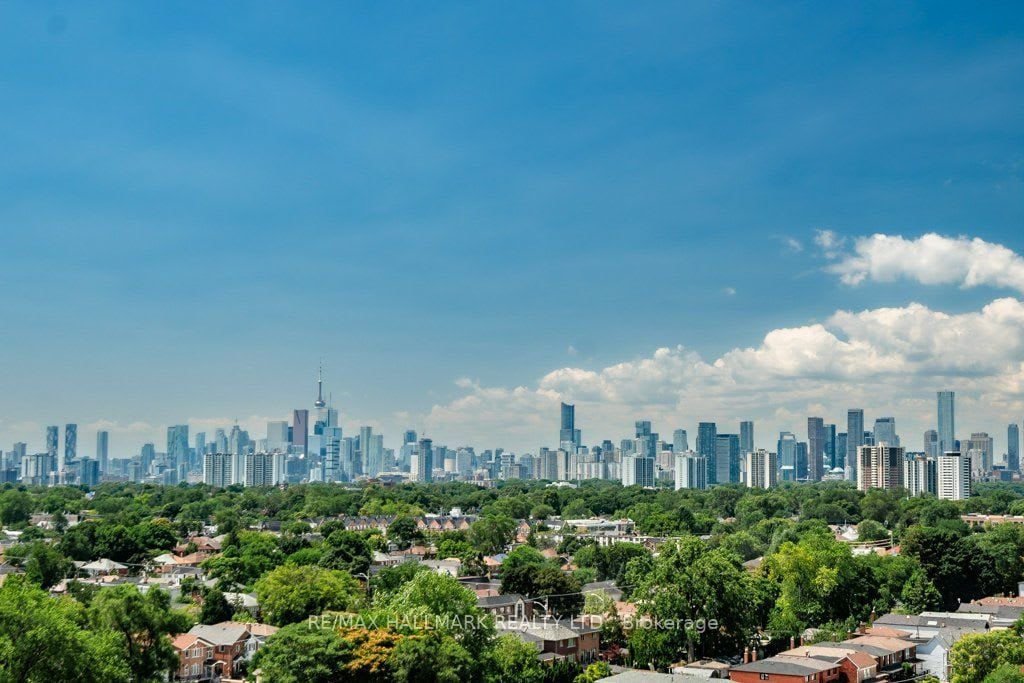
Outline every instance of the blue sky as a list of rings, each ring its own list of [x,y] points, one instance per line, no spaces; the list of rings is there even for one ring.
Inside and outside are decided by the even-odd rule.
[[[600,370],[681,345],[710,362],[736,348],[757,347],[771,330],[827,321],[835,312],[919,304],[954,315],[975,311],[1013,288],[839,281],[813,240],[817,230],[830,229],[850,244],[873,233],[966,235],[1024,253],[1024,12],[1017,3],[872,3],[855,6],[760,3],[435,3],[345,3],[83,4],[0,3],[0,291],[0,449],[22,439],[39,448],[45,423],[111,421],[113,452],[126,455],[166,424],[280,417],[309,401],[318,358],[349,427],[373,422],[392,435],[405,425],[425,428],[446,440],[525,449],[553,441],[558,415],[502,433],[465,398],[487,388],[544,390],[541,378],[560,367]],[[626,436],[639,411],[665,416],[662,432],[696,417],[677,404],[661,413],[641,398],[619,404],[602,439]],[[1022,397],[1010,390],[989,404],[978,394],[978,427],[1002,430]],[[830,383],[819,404],[838,417],[846,389]],[[788,408],[796,415],[818,406],[803,395]],[[772,409],[763,416],[772,429],[790,419]],[[919,381],[910,390],[929,398],[936,381]]]

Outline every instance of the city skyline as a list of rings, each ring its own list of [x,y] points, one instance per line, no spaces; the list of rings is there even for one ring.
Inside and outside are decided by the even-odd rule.
[[[109,431],[111,455],[129,444],[164,442],[166,426],[188,424],[194,433],[240,423],[250,431],[310,403],[309,382],[320,357],[344,427],[368,425],[389,436],[412,426],[445,442],[465,441],[526,451],[550,440],[549,417],[561,402],[575,403],[586,443],[597,426],[651,418],[662,429],[712,420],[736,434],[740,420],[756,420],[761,446],[780,430],[803,434],[808,415],[841,423],[849,406],[864,407],[867,422],[894,414],[906,435],[935,428],[931,392],[953,387],[964,431],[988,431],[1005,449],[1005,425],[1024,416],[1024,272],[1020,12],[916,3],[900,7],[682,7],[669,3],[626,9],[522,4],[513,11],[529,31],[505,31],[509,18],[494,8],[347,8],[324,3],[303,12],[271,3],[258,10],[207,6],[164,8],[116,4],[51,8],[5,5],[0,52],[11,63],[32,63],[5,82],[0,179],[12,199],[0,205],[0,378],[0,445],[29,440],[36,451],[47,424],[77,423],[79,449],[90,450],[99,430]]]

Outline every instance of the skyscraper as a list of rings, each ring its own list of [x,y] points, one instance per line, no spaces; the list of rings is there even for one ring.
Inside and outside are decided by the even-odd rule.
[[[421,438],[418,445],[416,456],[417,461],[416,480],[418,481],[429,482],[433,480],[433,468],[434,470],[432,440],[428,438]]]
[[[923,443],[925,456],[932,458],[937,458],[939,454],[939,446],[938,431],[930,429],[924,432]]]
[[[1012,472],[1018,472],[1020,469],[1020,437],[1019,426],[1015,423],[1008,425],[1007,469]]]
[[[183,480],[188,466],[189,436],[189,429],[188,425],[174,425],[167,428],[167,452],[168,466],[177,473],[178,480]]]
[[[824,470],[830,470],[836,466],[837,456],[836,450],[837,446],[837,432],[835,424],[825,424],[825,443],[824,447],[825,463],[823,467]]]
[[[289,448],[288,425],[287,421],[271,421],[267,423],[267,451],[271,452],[278,451],[287,453]]]
[[[900,446],[900,441],[898,435],[896,434],[895,417],[881,417],[876,419],[874,427],[874,445],[878,445],[885,444],[891,446]]]
[[[994,458],[994,445],[993,440],[986,432],[974,432],[962,448],[972,459],[972,465],[975,471],[979,476],[991,472]]]
[[[689,450],[687,432],[685,429],[676,429],[673,433],[673,451],[677,454],[682,453]]]
[[[293,414],[292,442],[302,455],[308,455],[309,415],[308,409],[294,409]]]
[[[797,475],[796,463],[797,449],[797,440],[794,434],[790,432],[780,432],[779,438],[777,444],[777,455],[781,481],[796,481]]]
[[[56,463],[58,462],[59,437],[59,426],[48,426],[46,429],[46,454],[51,460],[51,462]]]
[[[864,411],[861,409],[848,409],[848,416],[847,440],[846,459],[846,480],[857,481],[857,470],[858,450],[860,446],[864,444]]]
[[[938,449],[940,454],[955,451],[955,393],[951,391],[939,391],[937,395],[938,409]]]
[[[571,452],[575,452],[577,448],[574,409],[574,405],[562,402],[560,410],[560,420],[559,447]]]
[[[754,421],[742,421],[740,424],[740,450],[742,458],[754,450]]]
[[[717,435],[717,427],[715,423],[701,422],[698,426],[697,449],[697,454],[706,459],[707,471],[707,485],[710,486],[717,483],[717,468],[716,457],[717,447],[716,443]]]
[[[823,466],[826,447],[826,436],[824,420],[819,417],[808,417],[808,433],[807,474],[807,479],[811,481],[821,481],[823,474]]]
[[[64,459],[59,468],[62,471],[77,459],[77,424],[70,423],[65,425],[65,438]]]
[[[835,460],[832,468],[837,468],[845,473],[846,465],[847,450],[848,436],[846,432],[841,432],[836,435],[835,454]]]
[[[109,445],[109,432],[100,429],[97,434],[96,460],[97,460],[100,474],[108,473]]]
[[[739,436],[735,434],[716,434],[716,483],[722,484],[740,481],[740,457]]]

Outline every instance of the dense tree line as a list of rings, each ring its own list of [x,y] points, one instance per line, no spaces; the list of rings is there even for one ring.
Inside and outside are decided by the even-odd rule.
[[[344,673],[373,680],[423,680],[414,663],[429,653],[441,680],[571,680],[582,671],[529,667],[532,655],[516,640],[497,636],[475,610],[475,597],[456,583],[409,564],[381,571],[367,584],[372,551],[429,543],[439,558],[459,558],[464,576],[484,575],[486,555],[507,552],[501,572],[501,591],[523,594],[558,617],[596,611],[612,617],[603,632],[605,641],[629,648],[634,664],[662,667],[681,658],[733,654],[769,633],[779,643],[813,625],[826,636],[845,633],[874,612],[955,609],[958,602],[1015,591],[1024,574],[1024,528],[1010,524],[972,530],[959,519],[963,513],[1024,514],[1024,486],[982,483],[970,500],[958,503],[883,491],[859,492],[844,482],[753,490],[727,485],[704,491],[645,490],[596,480],[576,487],[549,487],[541,482],[508,482],[488,490],[464,483],[351,487],[321,484],[261,489],[106,484],[91,492],[72,487],[33,489],[7,486],[0,491],[0,523],[21,534],[4,559],[26,571],[0,588],[0,681],[53,678],[43,662],[13,654],[26,630],[41,641],[58,632],[65,642],[83,642],[79,659],[60,666],[88,668],[102,657],[104,680],[156,680],[168,666],[167,635],[193,623],[252,617],[226,601],[224,591],[255,591],[268,622],[284,627],[260,656],[259,665],[283,681],[310,664],[302,679],[333,680]],[[212,524],[223,537],[222,552],[203,564],[215,587],[186,582],[182,604],[173,606],[159,590],[140,595],[135,588],[99,589],[71,582],[67,597],[51,598],[43,590],[75,575],[74,563],[109,558],[142,572],[152,560]],[[567,528],[554,540],[548,524],[552,518],[577,519],[594,515],[633,519],[640,533],[667,538],[656,556],[638,544],[599,545]],[[644,616],[686,621],[686,628],[667,630],[618,622],[614,601],[580,593],[585,582],[613,580]],[[890,540],[901,547],[900,555],[856,554],[827,525],[854,524],[863,540]],[[466,531],[422,532],[415,523],[418,515],[447,512],[453,506],[479,518]],[[392,516],[387,532],[346,530],[338,515]],[[307,617],[324,613],[375,616],[362,625],[309,628]],[[512,547],[520,519],[532,522],[528,545]],[[252,530],[268,519],[282,522],[278,535]],[[46,530],[29,524],[36,513],[50,514]],[[958,679],[970,683],[996,673],[994,668]],[[436,628],[436,621],[460,622],[474,628]],[[741,563],[763,557],[753,572]]]

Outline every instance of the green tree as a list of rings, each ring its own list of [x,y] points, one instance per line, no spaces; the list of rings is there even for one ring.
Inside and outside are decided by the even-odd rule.
[[[880,523],[872,519],[866,519],[857,524],[858,537],[858,541],[867,542],[889,539],[889,531]]]
[[[399,683],[460,683],[471,679],[474,662],[468,651],[450,635],[439,631],[428,631],[423,634],[409,637],[399,642],[392,653],[390,662],[393,673],[393,680]]]
[[[515,538],[516,524],[512,518],[504,516],[488,516],[475,521],[470,527],[470,540],[479,551],[487,555],[493,555],[504,551]]]
[[[319,562],[320,566],[327,568],[346,571],[353,575],[368,572],[372,556],[368,542],[364,536],[352,531],[340,530],[332,533],[326,540],[325,547]]]
[[[983,679],[983,683],[1024,683],[1024,673],[1022,673],[1020,666],[1011,664],[1002,664],[996,668]]]
[[[751,588],[749,578],[735,554],[721,549],[710,550],[698,537],[689,536],[663,544],[649,570],[639,572],[646,562],[632,562],[626,580],[637,585],[632,595],[641,613],[665,620],[671,619],[683,624],[683,629],[636,628],[630,638],[631,650],[639,663],[663,667],[683,656],[691,662],[698,647],[706,654],[733,652],[745,642],[754,625],[750,605]],[[707,627],[711,620],[717,621],[718,629]]]
[[[0,587],[0,682],[48,683],[55,681],[81,681],[87,683],[127,683],[130,679],[130,669],[115,633],[109,629],[87,630],[84,607],[67,597],[54,598],[24,577],[11,576]]]
[[[448,633],[476,659],[483,655],[494,634],[493,622],[477,606],[476,595],[450,576],[427,571],[418,573],[396,593],[380,600],[380,608],[391,614],[400,615],[407,621]]]
[[[0,493],[0,525],[13,525],[27,523],[33,510],[33,504],[31,496],[25,491],[11,489]]]
[[[297,623],[285,627],[270,637],[265,645],[255,655],[252,664],[253,670],[260,670],[262,679],[276,683],[334,683],[338,681],[367,681],[373,683],[383,683],[390,679],[389,670],[378,662],[368,666],[362,651],[372,634],[364,631],[346,639],[333,628],[320,628],[317,624]],[[391,636],[383,653],[385,661],[389,657],[397,638]]]
[[[496,639],[490,652],[486,668],[485,679],[486,683],[541,683],[544,678],[544,671],[537,658],[537,651],[534,646],[525,642],[515,635],[508,634],[500,636]]]
[[[256,583],[255,589],[265,618],[271,625],[282,626],[301,621],[312,615],[318,615],[328,611],[350,610],[359,604],[361,592],[359,584],[352,576],[345,572],[317,567],[301,567],[283,564],[268,573]]]
[[[223,592],[216,588],[208,590],[202,600],[202,605],[199,619],[200,623],[209,625],[231,620],[233,615],[233,610],[231,606],[228,602]]]
[[[1024,639],[1013,630],[1003,630],[980,634],[968,634],[955,643],[949,654],[949,661],[951,669],[951,683],[981,683],[990,674],[1003,665],[1011,665],[1019,667],[1024,664]]]
[[[388,525],[387,534],[388,540],[394,543],[401,549],[409,548],[412,544],[422,537],[415,519],[409,516],[399,516]]]
[[[942,603],[942,596],[936,588],[934,584],[921,569],[916,569],[905,584],[900,595],[902,611],[908,614],[919,614],[924,611],[934,610],[940,607]]]
[[[142,594],[135,585],[121,585],[100,591],[93,599],[88,609],[89,622],[96,628],[109,630],[116,633],[134,681],[163,681],[165,672],[176,667],[178,660],[169,635],[187,631],[191,624],[187,616],[170,610],[170,595],[164,591],[154,587]]]

